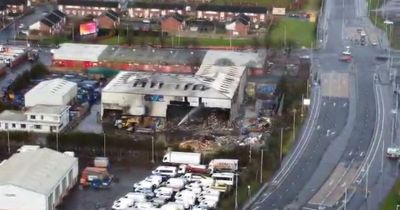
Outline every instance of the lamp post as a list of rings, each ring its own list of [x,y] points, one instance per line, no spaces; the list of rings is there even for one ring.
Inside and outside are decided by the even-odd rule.
[[[293,109],[293,129],[292,127],[293,131],[293,141],[295,139],[296,131],[295,130],[296,118],[296,114],[297,110],[295,109]]]
[[[262,184],[263,180],[263,151],[265,150],[261,149],[261,153],[260,168],[260,184]]]
[[[6,130],[7,136],[7,140],[8,150],[8,154],[12,153],[11,152],[10,145],[10,139],[9,130],[8,129]]]
[[[103,132],[103,156],[106,157],[106,134],[107,133]]]
[[[151,137],[152,145],[152,152],[151,159],[152,157],[151,162],[151,163],[155,163],[154,152],[154,136]]]
[[[238,210],[238,178],[239,174],[237,173],[235,173],[235,210]]]

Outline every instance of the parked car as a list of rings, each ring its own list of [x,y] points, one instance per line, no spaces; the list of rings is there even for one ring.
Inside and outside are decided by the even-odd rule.
[[[178,173],[177,172],[177,168],[173,166],[159,166],[154,170],[153,169],[152,174],[157,175],[165,176],[170,177],[176,177]]]
[[[133,207],[134,203],[134,200],[131,198],[122,197],[122,198],[117,199],[119,200],[114,201],[112,208],[114,210],[121,210],[131,207]]]

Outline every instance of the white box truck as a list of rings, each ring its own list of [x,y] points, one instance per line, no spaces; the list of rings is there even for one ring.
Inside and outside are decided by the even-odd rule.
[[[164,155],[163,160],[164,163],[181,164],[188,164],[199,165],[201,161],[201,153],[187,152],[181,152],[169,151]]]
[[[211,160],[208,166],[210,173],[214,173],[219,171],[228,172],[234,172],[238,170],[238,159],[215,159]]]
[[[400,148],[398,147],[390,147],[388,148],[387,149],[386,155],[388,158],[397,159],[400,157]]]

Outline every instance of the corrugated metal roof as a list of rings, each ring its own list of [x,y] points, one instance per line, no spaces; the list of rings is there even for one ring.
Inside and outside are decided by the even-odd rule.
[[[109,46],[106,45],[94,44],[90,44],[68,43],[62,43],[64,44],[60,44],[60,48],[54,50],[53,55],[53,59],[58,60],[84,61],[97,62],[102,52]]]
[[[115,92],[158,95],[178,96],[201,97],[207,98],[232,99],[239,85],[242,76],[245,72],[246,68],[245,66],[226,66],[202,65],[196,75],[173,74],[157,73],[131,72],[120,72],[103,90],[103,92]]]
[[[26,93],[25,96],[36,95],[34,96],[41,97],[51,97],[52,95],[57,96],[62,96],[69,92],[72,88],[78,87],[76,83],[65,80],[64,79],[56,78],[57,79],[48,80],[41,82],[33,88]]]
[[[34,151],[30,151],[14,154],[0,166],[0,185],[13,185],[45,195],[49,195],[63,176],[72,168],[77,161],[77,159],[68,155],[45,148]]]

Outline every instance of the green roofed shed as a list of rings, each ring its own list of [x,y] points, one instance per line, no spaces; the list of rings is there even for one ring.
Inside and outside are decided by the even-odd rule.
[[[91,75],[97,74],[99,75],[103,75],[105,77],[112,77],[118,74],[119,72],[119,70],[116,70],[104,67],[95,67],[88,69],[88,74]]]

